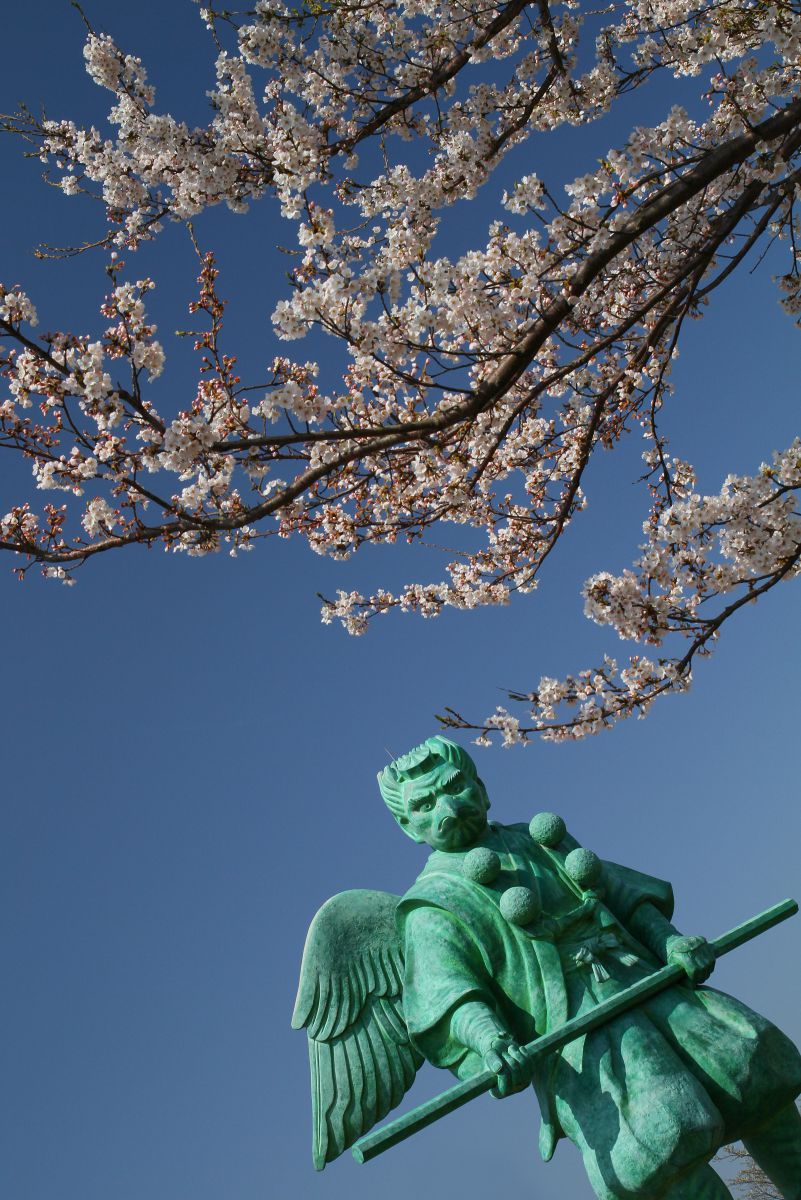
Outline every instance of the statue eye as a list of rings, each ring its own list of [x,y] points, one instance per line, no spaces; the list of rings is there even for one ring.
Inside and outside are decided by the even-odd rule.
[[[423,812],[428,812],[432,810],[434,806],[432,800],[427,800],[420,804],[419,810]]]

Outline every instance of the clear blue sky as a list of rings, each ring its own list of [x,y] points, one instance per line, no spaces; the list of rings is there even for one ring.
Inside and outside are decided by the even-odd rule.
[[[638,443],[600,460],[590,479],[590,508],[554,557],[539,592],[505,610],[447,615],[434,622],[388,617],[359,640],[319,624],[317,592],[400,580],[410,564],[419,578],[432,576],[438,564],[378,550],[349,565],[328,564],[297,543],[266,543],[234,562],[223,555],[199,561],[137,550],[88,565],[72,590],[31,577],[19,586],[1,560],[3,793],[0,809],[0,1047],[0,1195],[9,1200],[359,1200],[435,1193],[476,1199],[499,1187],[545,1200],[590,1198],[577,1155],[565,1142],[547,1167],[536,1156],[536,1102],[528,1095],[499,1103],[484,1099],[373,1163],[360,1168],[347,1156],[318,1176],[311,1169],[306,1037],[288,1028],[302,944],[311,916],[330,894],[356,885],[402,892],[423,864],[421,851],[400,835],[382,805],[373,779],[384,762],[436,730],[433,714],[448,703],[481,716],[502,699],[500,687],[530,687],[543,673],[562,674],[624,649],[582,617],[579,586],[591,571],[629,563],[639,541]],[[542,808],[558,810],[585,846],[674,881],[681,927],[713,935],[800,888],[798,640],[797,584],[742,612],[687,697],[665,701],[651,717],[580,745],[476,752],[498,820],[524,820]],[[749,471],[797,433],[799,331],[780,311],[768,267],[731,285],[705,320],[692,326],[676,373],[677,397],[669,422],[675,453],[696,457],[704,487],[717,488],[728,470]],[[4,186],[0,280],[28,286],[45,327],[91,328],[104,281],[100,258],[53,264],[33,260],[37,241],[75,242],[97,230],[98,212],[45,187],[13,141],[0,141]],[[99,121],[103,97],[82,72],[82,25],[66,0],[6,6],[0,109],[45,103],[49,114]],[[233,345],[252,374],[276,351],[268,318],[287,262],[273,248],[292,232],[267,202],[243,219],[219,210],[197,224],[202,243],[219,250]],[[135,6],[88,0],[91,18],[146,60],[165,108],[200,121],[212,52],[190,0],[139,0]],[[797,919],[722,962],[714,980],[801,1038],[799,1008],[801,920]],[[185,346],[176,347],[168,333],[183,322],[196,268],[185,235],[174,227],[139,259],[161,281],[154,303],[169,362],[158,396],[183,404],[191,384]],[[584,171],[614,137],[614,130],[560,142],[563,178]],[[560,171],[554,152],[533,143],[505,173]],[[630,98],[624,121],[656,120],[673,98],[659,92]],[[3,459],[2,512],[28,488],[27,469]],[[430,1070],[421,1074],[413,1100],[450,1081]],[[481,200],[475,228],[485,228],[501,180]]]

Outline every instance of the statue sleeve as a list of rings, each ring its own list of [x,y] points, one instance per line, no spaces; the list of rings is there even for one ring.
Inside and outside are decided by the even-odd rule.
[[[652,903],[646,903],[638,906],[629,924],[630,931],[663,963],[668,963],[671,943],[681,939],[682,935]]]
[[[624,926],[628,926],[637,908],[644,903],[649,903],[669,921],[672,916],[674,905],[672,886],[668,882],[621,865],[606,861],[604,865],[605,900],[608,907]]]
[[[454,1039],[483,1058],[499,1039],[507,1039],[512,1036],[503,1026],[495,1012],[480,1000],[468,1000],[455,1010],[450,1023],[450,1033]]]
[[[412,1040],[426,1058],[436,1066],[470,1074],[483,1066],[476,1048],[465,1045],[460,1036],[464,1031],[457,1020],[455,1029],[451,1020],[457,1010],[469,1002],[478,1002],[489,1021],[494,1021],[498,1033],[505,1032],[502,1023],[497,1017],[491,986],[481,954],[465,925],[449,911],[430,905],[421,904],[410,908],[404,915],[404,954],[405,960],[404,1013]]]

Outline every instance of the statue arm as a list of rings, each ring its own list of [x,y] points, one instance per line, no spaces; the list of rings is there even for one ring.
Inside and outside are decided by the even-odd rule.
[[[628,922],[629,931],[662,962],[678,965],[684,969],[693,985],[703,983],[713,970],[715,961],[715,951],[702,936],[684,936],[651,902],[643,902],[636,907]]]
[[[496,1007],[487,966],[472,931],[451,912],[436,905],[404,902],[400,910],[404,928],[405,968],[404,1008],[414,1043],[434,1065],[455,1070],[462,1078],[466,1063],[474,1073],[476,1060],[499,1077],[493,1094],[503,1097],[528,1085],[534,1068],[525,1057]]]
[[[458,1006],[451,1018],[450,1032],[453,1039],[480,1056],[487,1068],[498,1076],[498,1082],[492,1094],[500,1098],[527,1087],[531,1080],[532,1069],[514,1038],[504,1027],[494,1011],[482,1001],[470,1000]]]
[[[460,1005],[452,1015],[450,1025],[451,1036],[462,1045],[471,1050],[483,1058],[492,1047],[493,1042],[512,1038],[491,1008],[480,1000],[470,1000]]]

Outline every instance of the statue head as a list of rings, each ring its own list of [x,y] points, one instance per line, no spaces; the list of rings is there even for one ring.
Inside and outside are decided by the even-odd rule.
[[[437,735],[390,763],[377,777],[382,797],[398,823],[407,835],[419,843],[426,843],[436,850],[451,851],[466,849],[478,839],[486,827],[486,815],[489,805],[486,790],[469,755],[456,743]]]

